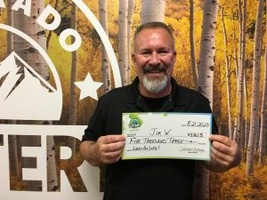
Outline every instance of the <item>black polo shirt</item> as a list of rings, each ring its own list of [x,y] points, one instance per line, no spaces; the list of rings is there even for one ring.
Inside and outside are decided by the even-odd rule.
[[[192,199],[192,195],[195,161],[191,160],[167,159],[141,159],[139,160],[121,160],[116,163],[108,165],[106,169],[104,200],[160,200],[164,199],[169,200],[188,200]],[[131,85],[126,86],[114,89],[101,97],[99,101],[93,116],[83,136],[83,140],[87,140],[96,141],[101,135],[116,134],[122,134],[122,113],[127,112],[155,112],[150,103],[154,99],[147,99],[141,96],[138,90],[138,85],[139,81],[137,77]],[[170,95],[164,98],[161,107],[157,106],[157,112],[180,112],[211,113],[209,101],[199,93],[195,91],[178,85],[174,79],[172,79],[172,91]],[[213,126],[213,133],[218,133],[215,123]]]

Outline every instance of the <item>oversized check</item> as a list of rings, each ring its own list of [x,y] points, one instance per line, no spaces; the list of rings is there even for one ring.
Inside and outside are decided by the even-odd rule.
[[[122,120],[123,127],[122,128],[122,132],[126,137],[126,142],[121,159],[135,159],[158,158],[183,159],[204,160],[210,160],[210,141],[208,138],[211,133],[212,127],[212,115],[204,113],[123,113]]]

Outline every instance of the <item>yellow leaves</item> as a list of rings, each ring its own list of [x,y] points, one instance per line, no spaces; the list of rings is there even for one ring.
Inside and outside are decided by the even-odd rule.
[[[259,166],[255,164],[255,173],[253,177],[247,178],[245,174],[245,163],[242,163],[241,166],[234,168],[227,172],[219,174],[217,173],[210,173],[210,200],[230,200],[228,199],[235,200],[249,200],[264,199],[267,195],[267,175],[266,177],[267,170],[267,166]]]

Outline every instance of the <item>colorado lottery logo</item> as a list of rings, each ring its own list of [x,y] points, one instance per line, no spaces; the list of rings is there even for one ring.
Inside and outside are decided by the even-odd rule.
[[[22,31],[14,27],[0,23],[0,29],[22,38],[30,44],[41,56],[45,60],[46,64],[49,68],[56,86],[53,86],[46,80],[31,66],[24,60],[19,55],[16,51],[13,51],[3,59],[0,63],[0,119],[31,120],[59,120],[61,116],[63,103],[61,82],[55,66],[51,59],[41,45],[28,35]],[[114,51],[111,45],[108,37],[98,20],[84,2],[80,0],[71,1],[81,10],[88,20],[93,26],[98,34],[105,48],[108,55],[114,77],[115,88],[121,86],[121,81],[119,69]],[[57,10],[50,5],[47,5],[37,17],[36,22],[45,30],[52,31],[58,28],[61,23],[61,17]],[[59,38],[59,42],[61,46],[65,51],[70,52],[77,51],[80,47],[82,43],[80,34],[75,29],[67,28],[60,33]],[[103,83],[95,82],[89,72],[83,80],[78,80],[73,84],[80,89],[80,100],[84,98],[90,97],[98,101],[97,91]],[[25,1],[17,0],[12,4],[11,9],[14,12],[18,12],[18,10],[23,10],[25,16],[31,17],[31,11],[33,3],[30,1]],[[72,44],[67,44],[66,39],[72,36],[74,39]],[[0,8],[7,8],[4,1],[0,0]],[[48,23],[48,16],[53,16],[53,21]]]

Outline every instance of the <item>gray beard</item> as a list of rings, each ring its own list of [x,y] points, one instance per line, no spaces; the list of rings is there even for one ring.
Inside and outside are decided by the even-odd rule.
[[[159,79],[150,79],[145,75],[143,78],[143,84],[146,90],[152,93],[156,94],[162,91],[166,88],[168,81],[168,79],[166,75],[163,78]]]

